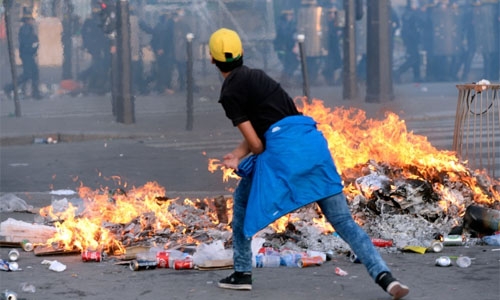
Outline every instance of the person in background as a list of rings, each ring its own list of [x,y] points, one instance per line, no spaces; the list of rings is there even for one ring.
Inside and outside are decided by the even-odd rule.
[[[91,55],[91,63],[89,67],[78,75],[78,79],[82,81],[87,91],[92,93],[103,94],[110,91],[111,83],[111,42],[101,26],[101,19],[100,15],[101,9],[98,4],[94,4],[92,8],[92,13],[90,17],[85,20],[81,28],[82,44],[83,48]]]
[[[132,69],[132,83],[134,92],[142,95],[147,94],[147,87],[145,82],[143,60],[142,47],[139,24],[139,18],[137,14],[137,10],[135,6],[131,4],[130,9],[130,14],[129,18],[130,22],[130,46]]]
[[[342,67],[342,62],[340,45],[340,41],[342,29],[338,27],[338,19],[337,12],[338,12],[336,8],[332,8],[328,10],[327,25],[327,54],[324,67],[322,73],[324,77],[327,84],[332,85],[336,84],[335,76],[335,72]]]
[[[39,46],[39,40],[34,23],[35,21],[31,13],[25,8],[24,9],[22,20],[23,23],[19,30],[18,36],[19,46],[19,54],[22,64],[23,71],[17,80],[17,84],[20,86],[24,86],[25,91],[27,82],[31,81],[31,97],[35,99],[42,99],[39,89],[39,67],[36,59]],[[8,95],[13,91],[14,86],[12,83],[5,86],[4,89],[5,94]]]
[[[400,84],[401,80],[401,77],[407,70],[412,69],[413,75],[413,82],[421,82],[420,70],[421,64],[419,49],[420,51],[421,39],[421,31],[424,26],[423,21],[420,17],[420,9],[418,0],[409,0],[405,9],[402,15],[402,24],[401,35],[404,45],[406,54],[404,63],[395,71],[395,81]]]
[[[174,45],[174,51],[175,67],[177,71],[178,77],[178,82],[177,86],[179,91],[182,91],[186,89],[187,81],[187,40],[186,36],[190,31],[190,27],[185,18],[185,13],[183,9],[179,9],[174,12],[173,25],[173,32],[175,44]]]
[[[293,10],[283,10],[276,26],[276,36],[274,40],[274,49],[282,65],[282,69],[280,81],[285,85],[291,83],[294,73],[299,65],[299,61],[296,53],[294,53],[294,48],[296,44],[295,38],[297,25],[294,19],[294,14]]]
[[[146,80],[148,83],[155,82],[155,90],[160,94],[165,94],[167,95],[175,93],[172,87],[172,76],[174,65],[174,52],[173,21],[170,12],[164,12],[159,17],[157,24],[152,28],[143,22],[139,23],[141,29],[146,33],[151,34],[151,38],[150,45],[155,57],[154,63],[152,69],[151,76]]]
[[[409,293],[409,288],[395,279],[369,237],[353,219],[343,192],[343,184],[334,162],[326,140],[313,119],[300,113],[292,99],[282,87],[262,70],[249,68],[243,64],[243,47],[238,34],[233,30],[222,28],[212,33],[209,42],[209,50],[212,62],[219,70],[224,79],[219,100],[227,116],[242,135],[243,139],[239,145],[223,157],[223,166],[234,169],[241,179],[234,193],[233,216],[232,222],[234,259],[234,273],[219,281],[218,285],[222,288],[239,290],[252,290],[252,261],[251,238],[257,232],[284,215],[315,201],[336,231],[350,246],[377,284],[396,299],[401,299]]]

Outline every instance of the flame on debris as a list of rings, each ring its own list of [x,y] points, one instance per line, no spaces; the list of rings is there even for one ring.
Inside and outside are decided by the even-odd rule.
[[[417,188],[427,187],[438,195],[436,202],[441,211],[454,217],[462,216],[467,205],[473,202],[491,206],[500,199],[499,191],[494,188],[500,184],[478,171],[472,171],[451,152],[438,150],[431,145],[425,137],[408,132],[404,121],[392,113],[387,113],[384,120],[367,119],[364,111],[358,109],[330,108],[325,107],[322,101],[314,99],[310,104],[303,99],[299,106],[303,113],[314,118],[327,140],[333,157],[344,181],[345,192],[349,201],[366,202],[376,196],[378,191],[361,189],[356,179],[371,174],[376,174],[390,178],[389,186],[391,191],[396,190],[395,181],[410,180],[423,184]],[[126,191],[122,189],[112,190],[108,188],[93,190],[83,186],[79,188],[79,196],[85,203],[84,212],[77,212],[77,208],[70,204],[65,211],[55,211],[51,205],[40,210],[40,215],[53,220],[58,232],[47,244],[70,250],[102,249],[110,253],[119,254],[125,251],[125,236],[134,241],[172,233],[182,235],[186,242],[198,242],[190,234],[196,229],[204,229],[217,226],[227,229],[227,224],[219,224],[213,203],[207,199],[199,200],[186,199],[182,201],[167,198],[165,189],[153,181],[141,187],[133,187]],[[239,178],[232,169],[224,167],[219,159],[208,159],[208,168],[210,172],[222,171],[224,182]],[[270,227],[277,232],[284,232],[290,223],[303,221],[298,214],[290,214],[273,223]],[[312,222],[326,233],[332,233],[333,229],[320,214],[320,218],[312,217]],[[232,201],[228,201],[227,207],[231,216]],[[119,177],[110,178],[123,186]],[[407,194],[397,195],[401,198],[408,198]],[[125,227],[120,230],[115,230],[118,225]],[[357,223],[363,222],[355,216]],[[190,211],[194,211],[193,216],[189,217]],[[398,209],[405,209],[402,204]]]

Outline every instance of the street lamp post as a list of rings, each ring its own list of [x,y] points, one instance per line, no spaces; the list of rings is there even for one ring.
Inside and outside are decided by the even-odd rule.
[[[194,87],[193,80],[193,50],[192,43],[194,36],[193,32],[186,35],[187,43],[187,100],[187,119],[186,130],[191,131],[193,128],[193,91]]]
[[[303,93],[306,99],[306,103],[310,101],[310,94],[309,89],[308,75],[306,59],[306,55],[304,46],[305,36],[304,34],[299,34],[298,36],[297,34],[297,39],[299,47],[302,74],[303,82]]]

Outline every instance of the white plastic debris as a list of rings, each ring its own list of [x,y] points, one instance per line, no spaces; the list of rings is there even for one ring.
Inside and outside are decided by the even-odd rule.
[[[44,260],[43,259],[42,264],[48,264],[49,266],[49,270],[51,270],[57,272],[61,272],[65,271],[67,267],[63,264],[60,262],[56,260],[52,261],[48,260]]]
[[[201,244],[197,246],[196,251],[193,255],[193,261],[195,265],[201,265],[208,260],[217,260],[230,259],[233,257],[233,253],[231,249],[224,249],[223,241],[215,241],[210,244],[201,243]]]
[[[25,211],[31,211],[33,208],[33,206],[27,204],[26,201],[22,199],[11,193],[4,195],[0,197],[0,212],[4,212]]]
[[[72,190],[53,190],[55,191],[51,191],[50,194],[55,195],[72,195],[76,194],[76,192]]]
[[[480,92],[479,89],[480,87],[480,90],[484,90],[483,91],[487,89],[487,85],[489,85],[492,83],[488,80],[484,79],[481,80],[476,83],[477,88],[476,86],[476,91]]]

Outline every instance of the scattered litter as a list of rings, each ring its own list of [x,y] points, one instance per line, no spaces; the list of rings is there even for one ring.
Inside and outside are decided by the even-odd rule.
[[[482,239],[483,241],[489,245],[498,246],[500,246],[500,233],[496,233],[498,234],[488,236],[484,236]]]
[[[338,267],[336,267],[335,270],[335,274],[339,275],[340,276],[347,276],[348,274],[347,272],[342,269]]]
[[[0,212],[32,212],[33,208],[33,206],[26,204],[28,203],[24,200],[11,193],[9,193],[0,197]]]
[[[22,282],[20,285],[20,287],[23,292],[34,293],[36,292],[36,288],[33,284],[26,282]]]
[[[43,264],[48,264],[49,266],[49,270],[51,270],[57,272],[61,272],[67,269],[66,265],[65,265],[60,262],[56,260],[52,261],[48,260],[44,260],[40,263]]]
[[[446,256],[442,256],[438,258],[437,257],[435,264],[437,265],[435,266],[446,267],[451,266],[451,261],[450,257]]]
[[[0,298],[1,299],[12,300],[16,300],[17,298],[17,293],[13,292],[15,291],[8,290],[4,290],[1,295]]]
[[[51,195],[72,195],[76,194],[76,192],[72,190],[55,190],[50,192]]]
[[[471,259],[467,256],[459,256],[456,261],[457,266],[459,266],[461,268],[468,268],[471,264]]]
[[[409,245],[402,248],[403,251],[409,252],[413,252],[423,254],[427,251],[427,249],[426,247],[418,246],[413,246]]]

